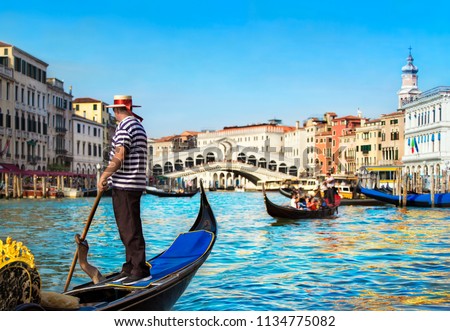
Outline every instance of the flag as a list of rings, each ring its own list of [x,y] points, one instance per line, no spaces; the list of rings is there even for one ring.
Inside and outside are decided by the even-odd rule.
[[[411,146],[410,144],[411,148],[411,153],[414,154],[415,144],[415,140],[413,137],[411,140]]]
[[[414,137],[414,143],[415,149],[417,153],[419,152],[419,148],[416,140]]]

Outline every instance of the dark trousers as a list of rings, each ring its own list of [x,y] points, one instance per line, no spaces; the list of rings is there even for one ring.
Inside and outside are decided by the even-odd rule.
[[[115,217],[120,236],[125,248],[126,258],[126,262],[123,264],[122,271],[136,276],[145,277],[150,275],[149,267],[146,263],[145,246],[145,242],[142,229],[142,224],[140,216],[140,203],[142,192],[138,191],[133,191],[114,189],[112,191],[112,200]]]
[[[328,201],[328,203],[333,204],[334,204],[335,200],[335,188],[333,187],[326,189],[326,197]]]

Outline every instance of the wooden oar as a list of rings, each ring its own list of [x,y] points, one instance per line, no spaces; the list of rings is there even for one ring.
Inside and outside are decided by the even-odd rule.
[[[94,215],[100,201],[103,191],[99,191],[97,195],[96,199],[92,208],[88,219],[83,232],[80,238],[83,242],[84,241],[86,237]],[[77,247],[68,276],[66,280],[66,283],[64,288],[64,292],[67,291],[77,262],[78,256],[78,244]]]

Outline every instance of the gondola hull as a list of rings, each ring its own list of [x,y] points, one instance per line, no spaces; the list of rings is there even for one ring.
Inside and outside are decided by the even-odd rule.
[[[368,198],[354,198],[348,199],[342,198],[340,201],[340,206],[378,206],[385,205],[386,203],[382,201],[376,199]],[[279,190],[282,195],[286,197],[290,198],[292,193],[292,189],[280,188]]]
[[[195,196],[198,192],[198,190],[197,190],[190,192],[182,192],[184,193],[176,192],[169,192],[157,190],[153,190],[147,189],[146,192],[148,194],[160,197],[191,197]]]
[[[164,282],[163,280],[157,285],[144,290],[138,290],[133,294],[129,294],[129,290],[123,288],[103,286],[98,286],[96,291],[92,284],[88,286],[84,289],[79,287],[71,291],[66,292],[65,294],[74,295],[80,298],[80,304],[84,306],[79,310],[120,311],[167,311],[171,309],[182,295],[195,275],[197,271],[207,258],[207,255],[202,260],[179,274],[173,275]],[[99,304],[96,306],[84,305],[103,297],[114,297],[121,298],[103,306]]]
[[[107,311],[132,310],[136,311],[153,310],[157,311],[170,310],[184,292],[192,279],[211,253],[216,240],[217,230],[217,222],[207,199],[202,182],[200,182],[200,207],[197,218],[189,231],[179,234],[170,247],[147,261],[151,266],[152,279],[143,281],[138,284],[127,286],[121,284],[119,278],[122,278],[118,272],[108,275],[95,284],[91,282],[80,285],[61,294],[70,298],[77,298],[79,304],[74,307],[57,307],[43,304],[39,305],[33,303],[20,305],[16,310],[64,310]]]
[[[322,207],[318,210],[306,210],[296,209],[289,206],[281,206],[274,203],[267,197],[265,190],[263,190],[264,200],[265,206],[268,214],[274,218],[295,219],[314,219],[333,218],[337,212],[338,206],[332,207]]]
[[[403,196],[395,195],[389,193],[385,191],[375,189],[371,189],[365,188],[359,185],[358,190],[367,197],[375,199],[384,202],[388,204],[392,204],[396,206],[399,206],[403,204]],[[423,207],[427,208],[432,207],[431,198],[431,194],[418,194],[408,193],[406,197],[406,206],[417,207]],[[442,207],[446,208],[450,207],[450,193],[436,193],[434,196],[434,207]]]

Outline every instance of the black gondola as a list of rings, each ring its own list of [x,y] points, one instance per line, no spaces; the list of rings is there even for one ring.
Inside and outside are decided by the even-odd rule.
[[[198,190],[199,189],[197,189],[193,191],[175,192],[176,191],[165,191],[154,189],[146,189],[146,193],[152,195],[154,195],[160,197],[192,197],[197,194]]]
[[[196,221],[188,232],[181,233],[168,249],[147,261],[151,266],[152,279],[130,286],[121,285],[119,280],[120,274],[116,273],[108,275],[95,284],[91,282],[77,286],[61,295],[79,298],[79,306],[69,310],[91,310],[108,311],[131,310],[170,310],[183,293],[198,270],[207,259],[216,241],[217,225],[215,217],[207,199],[202,182],[200,182],[201,193],[200,202],[200,209]],[[41,304],[34,302],[22,304],[16,308],[20,310],[64,310],[68,308],[42,306]]]
[[[286,197],[291,198],[293,192],[292,188],[284,188],[280,187],[279,190],[279,191],[282,195]]]
[[[289,206],[281,206],[274,203],[268,198],[263,185],[263,193],[266,209],[269,215],[275,218],[296,219],[315,219],[332,218],[337,212],[338,206],[330,207],[322,207],[317,210],[308,210],[296,209]]]
[[[368,198],[358,198],[346,199],[342,198],[340,201],[340,206],[378,206],[385,205],[386,203],[382,201],[376,199]],[[279,190],[282,195],[286,197],[291,198],[292,194],[292,189],[290,188],[280,188]]]

